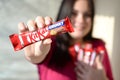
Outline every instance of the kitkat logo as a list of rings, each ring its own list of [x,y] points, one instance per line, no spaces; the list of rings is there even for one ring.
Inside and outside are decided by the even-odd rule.
[[[33,42],[31,43],[42,40],[46,38],[48,36],[49,32],[47,29],[48,28],[43,28],[45,29],[41,29],[37,31],[30,33],[27,35],[27,39],[30,43]]]

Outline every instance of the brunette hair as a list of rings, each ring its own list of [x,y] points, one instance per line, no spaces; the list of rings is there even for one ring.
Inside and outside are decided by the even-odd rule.
[[[72,39],[68,33],[64,33],[66,34],[58,35],[56,38],[56,48],[52,56],[50,62],[50,66],[51,64],[53,65],[57,65],[55,66],[61,67],[65,65],[65,64],[71,60],[72,60],[70,54],[69,56],[69,52],[68,49],[71,44]],[[66,16],[70,17],[71,16],[74,4],[77,0],[63,0],[61,5],[57,16],[56,21],[60,20],[66,17]],[[94,18],[94,12],[95,14],[94,7],[94,1],[92,0],[87,0],[89,1],[89,5],[91,9],[92,14],[91,17],[92,21],[92,25],[91,25],[92,27],[90,31],[84,38],[85,41],[89,40],[88,41],[95,39],[92,37],[93,22]]]

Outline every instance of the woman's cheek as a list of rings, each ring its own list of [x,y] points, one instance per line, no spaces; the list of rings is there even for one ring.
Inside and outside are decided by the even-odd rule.
[[[70,34],[72,38],[76,39],[83,38],[84,37],[84,33],[81,31],[75,31],[71,33],[68,34]]]

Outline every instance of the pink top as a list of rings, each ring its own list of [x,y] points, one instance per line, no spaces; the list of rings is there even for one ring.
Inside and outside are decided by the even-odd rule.
[[[54,48],[52,47],[48,55],[45,60],[41,63],[37,65],[38,69],[39,76],[39,80],[76,80],[76,76],[74,70],[75,66],[73,62],[72,61],[67,63],[67,64],[64,68],[60,69],[58,69],[55,67],[49,68],[47,65],[52,55],[52,52]],[[105,69],[106,74],[109,80],[113,80],[113,77],[110,64],[109,58],[107,52],[105,51],[103,62],[103,65]],[[105,48],[104,46],[106,45],[102,42],[104,41],[98,40],[96,40],[92,42],[93,46],[94,47],[103,46]],[[54,45],[55,44],[51,45],[54,46]],[[73,52],[72,52],[73,54],[75,53]]]

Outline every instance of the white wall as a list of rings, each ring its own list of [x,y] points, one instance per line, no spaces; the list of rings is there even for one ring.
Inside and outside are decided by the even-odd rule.
[[[43,16],[52,16],[50,17],[55,18],[56,15],[60,4],[62,0],[0,0],[0,80],[38,80],[37,70],[36,66],[27,61],[24,57],[24,54],[22,50],[17,52],[14,51],[9,39],[9,35],[14,33],[18,33],[18,26],[17,28],[18,23],[22,21],[23,22],[28,23],[26,22],[30,19],[35,19],[38,15]]]
[[[119,64],[120,58],[120,48],[119,44],[120,46],[119,40],[120,42],[120,26],[119,28],[120,24],[120,8],[119,10],[120,5],[119,7],[120,0],[95,0],[96,10],[95,24],[94,33],[93,35],[101,38],[104,40],[105,40],[107,49],[109,53],[109,56],[111,61],[113,73],[115,80],[120,80],[120,62]]]

